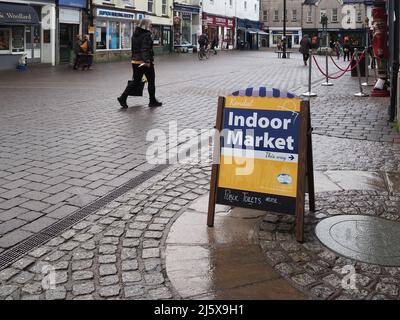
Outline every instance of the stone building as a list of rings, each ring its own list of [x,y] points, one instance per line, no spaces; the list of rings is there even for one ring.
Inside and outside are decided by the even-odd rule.
[[[172,0],[162,0],[158,1],[152,0],[92,0],[93,27],[94,41],[95,61],[112,61],[129,58],[131,54],[131,38],[134,28],[138,21],[144,18],[148,18],[152,20],[152,30],[154,42],[154,49],[156,53],[171,52],[172,48]]]
[[[365,45],[366,30],[365,19],[367,16],[367,7],[364,0],[305,0],[303,4],[302,13],[302,25],[303,33],[313,37],[317,36],[319,40],[319,46],[326,46],[326,41],[322,34],[321,16],[326,15],[328,18],[327,30],[331,39],[343,42],[345,38],[351,39],[355,46],[361,46]]]
[[[284,17],[283,8],[283,0],[261,0],[261,20],[264,25],[264,30],[269,33],[268,46],[272,47],[276,47],[278,42],[283,36],[283,21]],[[288,44],[288,48],[293,48],[298,47],[302,36],[302,4],[303,0],[286,0],[286,33]]]

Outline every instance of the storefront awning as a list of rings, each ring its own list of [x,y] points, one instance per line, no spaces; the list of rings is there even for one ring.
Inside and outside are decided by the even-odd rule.
[[[37,24],[39,23],[39,19],[37,14],[33,7],[25,5],[10,4],[0,3],[0,25],[14,25]]]
[[[263,35],[269,35],[269,33],[259,30],[258,33],[258,34]]]

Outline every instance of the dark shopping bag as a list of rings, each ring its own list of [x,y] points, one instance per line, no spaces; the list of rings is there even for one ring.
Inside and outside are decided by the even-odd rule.
[[[136,86],[131,85],[133,84],[134,80],[129,80],[128,83],[128,87],[129,85],[130,89],[128,93],[129,96],[143,96],[143,92],[145,81],[142,81]]]

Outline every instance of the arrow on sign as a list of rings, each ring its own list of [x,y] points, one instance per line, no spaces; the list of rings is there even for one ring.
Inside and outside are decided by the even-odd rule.
[[[291,154],[289,157],[290,160],[293,160],[294,158],[293,154],[292,156]]]

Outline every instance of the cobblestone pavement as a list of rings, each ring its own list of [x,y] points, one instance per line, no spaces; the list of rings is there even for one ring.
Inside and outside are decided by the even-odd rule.
[[[81,207],[97,199],[149,168],[145,161],[146,143],[145,136],[149,128],[168,129],[168,120],[177,119],[179,128],[211,128],[215,122],[216,97],[247,86],[267,85],[302,92],[305,88],[307,70],[301,67],[300,55],[284,62],[275,59],[269,63],[273,53],[252,52],[222,54],[203,63],[190,56],[159,58],[159,94],[166,106],[151,110],[141,106],[145,100],[139,98],[137,107],[122,111],[117,108],[114,100],[129,75],[125,62],[98,66],[96,71],[84,73],[57,69],[38,69],[26,74],[8,74],[0,77],[0,91],[6,90],[0,125],[0,253]],[[164,242],[171,224],[188,205],[208,190],[210,165],[206,162],[202,164],[172,166],[104,207],[67,231],[0,272],[0,299],[54,299],[95,298],[164,299],[179,298],[179,294],[171,286],[165,270]],[[316,87],[319,97],[312,101],[315,169],[319,171],[334,170],[362,170],[386,173],[398,172],[400,153],[399,136],[386,123],[386,99],[353,100],[352,89],[357,87],[355,79],[346,76],[343,83],[332,88]],[[328,209],[346,210],[345,203],[359,212],[370,207],[367,197],[374,197],[380,206],[375,214],[383,215],[385,201],[398,201],[398,193],[391,195],[341,191],[337,193],[317,194],[317,206],[326,214],[332,214]],[[332,298],[349,296],[326,283],[322,274],[333,275],[341,259],[336,257],[319,275],[309,274],[315,281],[292,282],[313,297]],[[260,233],[262,246],[265,250],[283,236],[289,244],[290,217],[282,217],[275,221],[268,214],[262,228],[271,228]],[[392,287],[391,293],[383,292],[386,297],[398,297],[392,285],[397,278],[388,274],[392,269],[382,269],[382,275],[370,278],[367,295],[350,297],[382,297],[375,293]],[[48,268],[56,270],[56,289],[46,290],[42,283]],[[27,84],[22,97],[20,90],[12,88],[19,82]],[[316,244],[310,232],[303,250],[308,255],[306,244]],[[309,228],[324,216],[309,217]],[[332,293],[317,295],[315,285],[324,287],[319,291]],[[352,101],[350,105],[336,106],[337,101]],[[288,243],[288,253],[275,249],[286,256],[293,251]],[[389,208],[387,212],[395,217],[399,213]],[[307,271],[289,275],[305,275]],[[293,261],[302,262],[293,255]]]
[[[171,286],[165,271],[164,242],[170,226],[180,210],[186,207],[193,200],[206,192],[209,186],[209,166],[196,166],[188,165],[171,167],[117,199],[61,235],[35,250],[6,269],[0,271],[0,299],[107,299],[111,298],[134,299],[163,299],[180,298]],[[51,276],[49,270],[54,270],[56,287],[48,289],[44,284]]]
[[[323,246],[315,236],[314,229],[317,222],[324,218],[335,215],[365,215],[378,216],[393,221],[400,221],[400,193],[391,194],[371,191],[343,191],[335,193],[318,193],[316,200],[317,215],[307,212],[305,220],[306,242],[300,245],[294,238],[294,217],[269,214],[265,216],[260,228],[259,234],[261,245],[274,269],[285,276],[294,286],[309,294],[312,298],[345,300],[354,299],[371,299],[376,300],[399,299],[400,267],[384,267],[377,265],[359,262],[338,255]],[[342,283],[349,272],[348,266],[354,267],[356,288],[343,287]]]

